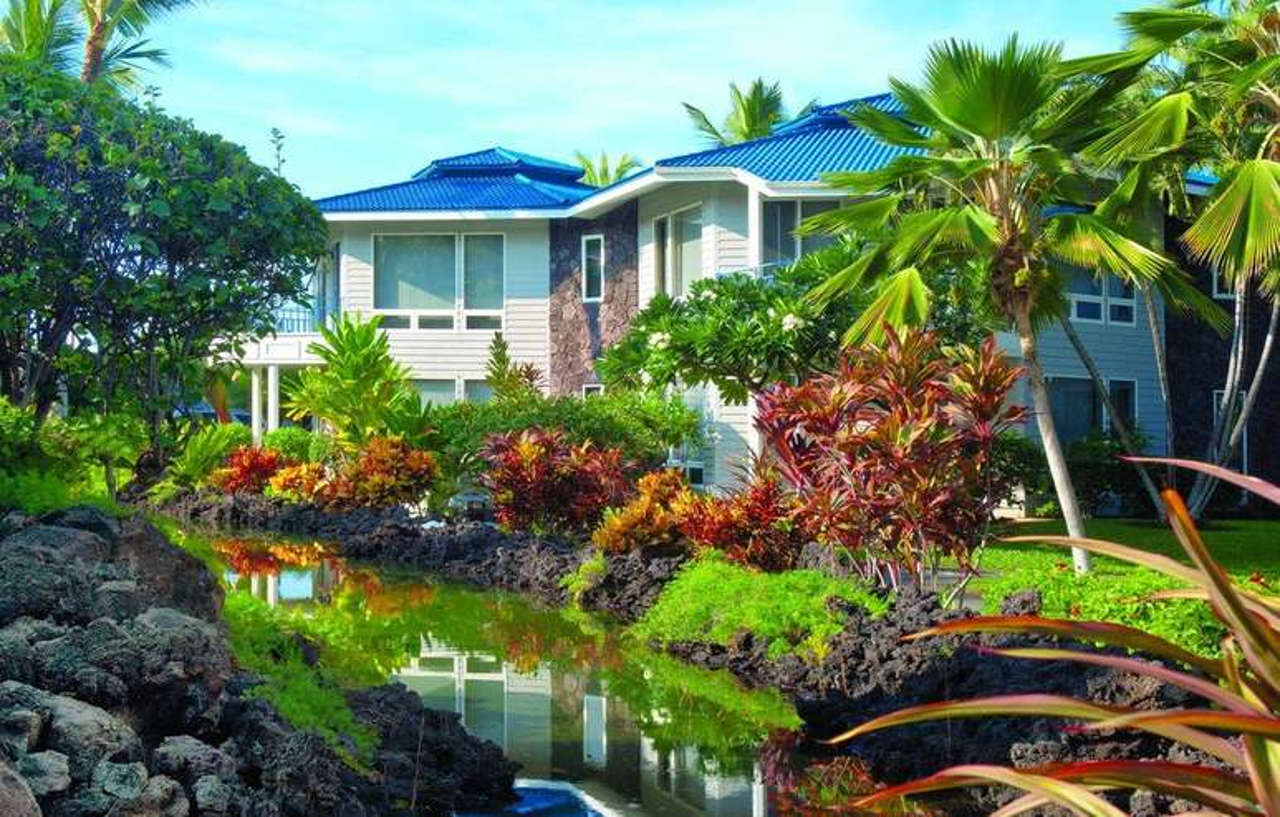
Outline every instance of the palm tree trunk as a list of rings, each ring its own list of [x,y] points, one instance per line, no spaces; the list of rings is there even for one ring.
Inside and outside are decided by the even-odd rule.
[[[100,18],[93,21],[90,27],[85,43],[81,79],[84,83],[90,83],[97,79],[101,73],[106,43],[106,29],[105,20]]]
[[[1161,328],[1160,314],[1155,304],[1153,294],[1149,289],[1143,292],[1143,298],[1146,311],[1156,365],[1157,373],[1165,414],[1165,457],[1175,457],[1175,432],[1170,384],[1164,335]],[[1165,481],[1169,486],[1174,484],[1174,468],[1171,464],[1165,468]],[[1163,502],[1157,502],[1155,506],[1163,515]]]
[[[1203,459],[1207,462],[1220,464],[1226,436],[1225,431],[1234,413],[1245,360],[1247,311],[1245,282],[1243,278],[1236,284],[1233,331],[1223,394],[1218,413],[1213,422],[1209,440]],[[1198,474],[1188,495],[1188,508],[1195,518],[1199,518],[1208,502],[1209,479],[1206,475]]]
[[[1137,447],[1128,428],[1116,408],[1109,392],[1109,387],[1084,344],[1082,339],[1066,315],[1059,315],[1059,322],[1092,379],[1096,390],[1101,396],[1109,416],[1111,429],[1115,431],[1126,452],[1131,456],[1140,456],[1142,452]],[[1133,464],[1157,514],[1163,504],[1158,490],[1144,465],[1140,463]]]
[[[1038,355],[1036,336],[1027,306],[1018,306],[1015,312],[1015,321],[1024,364],[1027,368],[1037,424],[1059,504],[1063,514],[1069,537],[1084,538],[1086,534],[1082,516],[1051,412],[1051,401]],[[1089,572],[1089,553],[1081,548],[1072,548],[1073,562],[1077,573]]]

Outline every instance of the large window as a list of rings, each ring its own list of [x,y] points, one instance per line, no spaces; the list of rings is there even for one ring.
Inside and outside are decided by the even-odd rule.
[[[761,259],[764,265],[786,265],[793,262],[802,255],[831,244],[835,239],[830,236],[795,236],[794,231],[804,219],[838,208],[839,203],[832,200],[768,200],[763,203]]]
[[[604,237],[600,235],[584,235],[582,239],[581,255],[582,283],[583,300],[587,302],[597,302],[602,299],[604,275]]]
[[[412,381],[423,403],[432,403],[439,406],[449,405],[455,402],[457,398],[456,391],[456,381],[452,379],[418,379]]]
[[[1073,321],[1085,323],[1106,323],[1131,326],[1136,324],[1136,301],[1134,287],[1112,276],[1097,277],[1083,270],[1071,270],[1067,276],[1066,288],[1070,302],[1070,316]]]
[[[667,293],[668,262],[669,222],[667,217],[661,217],[653,220],[654,276],[654,288],[655,294],[663,294]]]
[[[1051,409],[1059,440],[1065,444],[1098,432],[1111,430],[1112,423],[1101,395],[1097,392],[1092,378],[1060,377],[1048,378]],[[1133,380],[1113,379],[1107,382],[1111,400],[1125,427],[1131,430],[1136,426],[1136,384]]]
[[[467,329],[498,330],[502,328],[504,297],[505,241],[501,234],[437,234],[415,235],[378,234],[373,237],[373,307],[383,316],[383,326],[389,329],[447,330],[461,326]]]

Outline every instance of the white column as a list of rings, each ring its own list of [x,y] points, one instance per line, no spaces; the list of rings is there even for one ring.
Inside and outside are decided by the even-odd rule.
[[[261,367],[251,367],[250,372],[250,406],[252,437],[254,445],[260,445],[263,433],[262,424],[262,398]]]
[[[266,575],[266,601],[269,607],[273,607],[277,606],[279,602],[279,578],[278,574],[272,573]]]
[[[747,258],[747,266],[755,271],[762,263],[762,199],[759,189],[754,186],[748,186]]]
[[[267,366],[267,410],[266,425],[267,431],[273,431],[279,427],[280,415],[279,384],[279,365],[272,364]]]

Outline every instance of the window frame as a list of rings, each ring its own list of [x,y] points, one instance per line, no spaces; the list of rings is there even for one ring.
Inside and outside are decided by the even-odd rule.
[[[1137,378],[1125,377],[1107,377],[1108,398],[1114,399],[1111,394],[1113,383],[1131,383],[1133,407],[1131,428],[1127,429],[1131,432],[1136,431],[1141,419],[1139,409],[1139,382]],[[1103,400],[1102,407],[1104,429],[1108,434],[1113,432],[1111,413],[1108,408],[1107,402]]]
[[[1235,301],[1236,297],[1236,292],[1228,286],[1225,290],[1220,286],[1220,280],[1222,283],[1223,274],[1221,270],[1211,269],[1210,272],[1211,290],[1211,294],[1214,299]]]
[[[1100,281],[1099,294],[1090,294],[1066,292],[1069,304],[1069,319],[1074,323],[1098,325],[1111,325],[1127,327],[1136,327],[1138,322],[1138,300],[1139,294],[1135,286],[1133,290],[1133,297],[1127,298],[1111,295],[1110,290],[1112,277],[1104,273]],[[1098,304],[1100,317],[1096,318],[1080,317],[1076,305],[1080,303]],[[1131,308],[1132,319],[1128,321],[1113,319],[1111,311],[1112,304],[1120,306],[1127,306]],[[1086,270],[1092,280],[1098,280]]]
[[[581,397],[585,399],[592,396],[602,396],[605,392],[605,388],[603,384],[597,383],[584,383],[581,388]]]
[[[655,284],[654,295],[665,294],[677,300],[684,298],[683,294],[677,295],[672,292],[672,280],[674,249],[674,219],[677,215],[693,209],[702,209],[705,217],[704,201],[700,200],[655,214],[650,220],[650,243],[656,247],[656,222],[666,220],[666,245],[663,253],[664,269],[660,271],[656,268],[658,253],[654,252],[651,261]],[[705,246],[703,252],[702,266],[698,280],[706,277]],[[702,219],[702,233],[700,240],[705,241],[707,223]],[[693,282],[687,279],[684,289],[687,291]],[[655,285],[661,280],[661,288]]]
[[[606,255],[606,245],[604,233],[584,233],[580,240],[580,263],[581,271],[580,280],[583,303],[599,303],[603,301],[605,279]],[[587,273],[587,245],[589,241],[599,241],[600,250],[599,255],[600,262],[599,267],[599,295],[592,297],[588,296]]]
[[[387,327],[384,331],[399,333],[434,333],[500,332],[506,328],[506,290],[508,279],[508,242],[506,232],[488,230],[429,231],[371,231],[369,242],[369,262],[371,290],[371,314],[407,318],[410,324],[406,327]],[[379,237],[424,237],[447,236],[454,238],[454,305],[452,309],[389,309],[372,306],[372,298],[377,286],[376,245]],[[495,309],[470,309],[465,307],[465,257],[467,236],[499,236],[502,242],[501,289],[502,307]],[[467,327],[468,317],[497,317],[499,326],[473,329]],[[437,319],[448,317],[452,324],[449,328],[421,326],[422,318]]]
[[[779,267],[794,263],[806,254],[804,250],[804,237],[794,234],[805,219],[804,208],[806,204],[821,203],[831,203],[835,205],[833,209],[839,209],[845,200],[845,196],[823,196],[783,197],[763,197],[760,202],[760,222],[763,230],[765,218],[764,209],[767,204],[791,204],[795,206],[794,225],[791,236],[793,254],[790,261],[781,260],[769,262],[764,260],[764,234],[759,235],[761,268]]]

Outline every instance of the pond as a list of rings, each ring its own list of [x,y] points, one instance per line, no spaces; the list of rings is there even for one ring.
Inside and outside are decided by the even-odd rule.
[[[326,667],[357,683],[378,683],[392,677],[419,693],[429,707],[457,712],[470,732],[494,742],[522,766],[520,785],[525,797],[516,809],[500,814],[624,814],[645,817],[778,814],[783,797],[758,759],[765,741],[784,742],[800,722],[791,704],[774,691],[745,691],[728,673],[697,669],[626,637],[617,623],[573,609],[549,610],[514,595],[484,591],[345,563],[314,544],[226,538],[213,540],[214,550],[227,562],[227,583],[324,634]],[[567,801],[579,791],[591,810]]]

